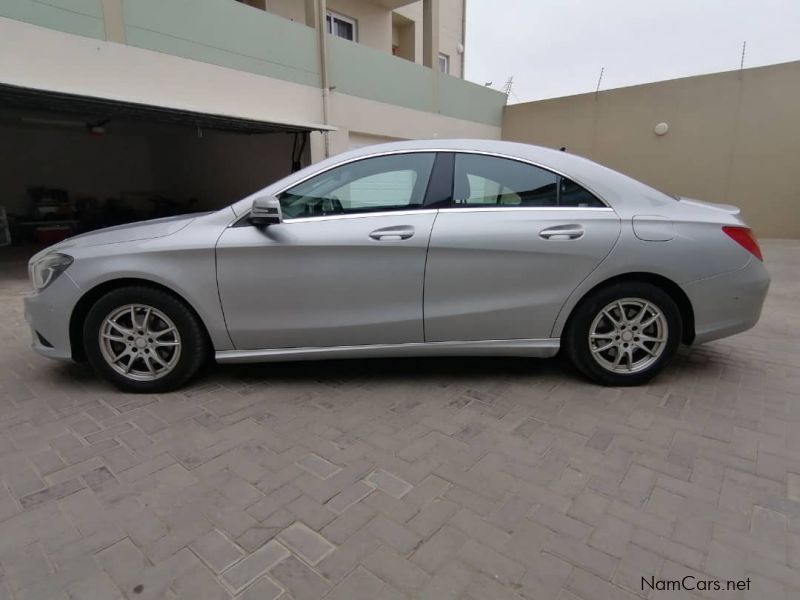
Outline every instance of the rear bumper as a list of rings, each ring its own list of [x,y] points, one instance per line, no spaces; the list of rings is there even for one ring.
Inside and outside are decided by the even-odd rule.
[[[770,283],[769,274],[761,261],[752,258],[745,266],[738,270],[695,281],[683,286],[694,310],[695,322],[695,343],[701,343],[726,337],[752,328],[760,318],[762,308]]]
[[[64,273],[42,291],[33,293],[24,298],[24,308],[25,318],[31,328],[32,344],[33,350],[45,357],[62,360],[70,360],[72,356],[69,329],[70,315],[80,296],[80,290],[67,273]]]

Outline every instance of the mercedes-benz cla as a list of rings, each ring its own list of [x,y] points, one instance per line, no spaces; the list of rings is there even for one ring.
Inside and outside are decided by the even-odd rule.
[[[522,144],[481,140],[439,140],[393,143],[351,151],[303,169],[230,206],[217,211],[120,226],[76,236],[36,254],[29,263],[34,292],[24,301],[36,351],[50,358],[88,360],[97,372],[126,391],[159,393],[185,384],[209,358],[230,362],[448,355],[554,356],[561,348],[584,375],[604,385],[632,385],[647,381],[660,371],[681,344],[701,343],[744,331],[757,323],[770,280],[756,240],[734,207],[672,197],[619,173],[575,155]]]

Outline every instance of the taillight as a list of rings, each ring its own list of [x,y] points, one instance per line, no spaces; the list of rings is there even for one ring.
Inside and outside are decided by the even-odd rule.
[[[763,261],[762,253],[757,240],[750,228],[738,226],[723,226],[722,229],[727,235],[760,260]]]

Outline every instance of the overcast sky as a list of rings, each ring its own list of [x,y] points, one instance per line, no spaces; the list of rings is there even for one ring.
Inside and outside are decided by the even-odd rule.
[[[482,84],[491,81],[498,90],[513,74],[512,103],[595,91],[601,67],[605,67],[601,90],[679,77],[739,68],[742,41],[747,40],[745,68],[800,59],[800,0],[467,0],[466,78]]]

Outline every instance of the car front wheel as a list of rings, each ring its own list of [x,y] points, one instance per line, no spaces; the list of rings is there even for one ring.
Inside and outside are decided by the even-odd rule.
[[[657,286],[642,282],[626,282],[612,285],[594,292],[579,304],[565,332],[563,341],[571,361],[584,375],[601,384],[615,386],[637,385],[647,382],[658,373],[675,353],[682,337],[682,322],[678,307],[669,295]]]
[[[208,346],[205,333],[198,319],[185,304],[167,292],[150,287],[132,286],[112,290],[98,300],[90,310],[84,323],[83,340],[88,359],[95,370],[124,391],[147,393],[165,392],[179,387],[197,373],[207,355]]]

